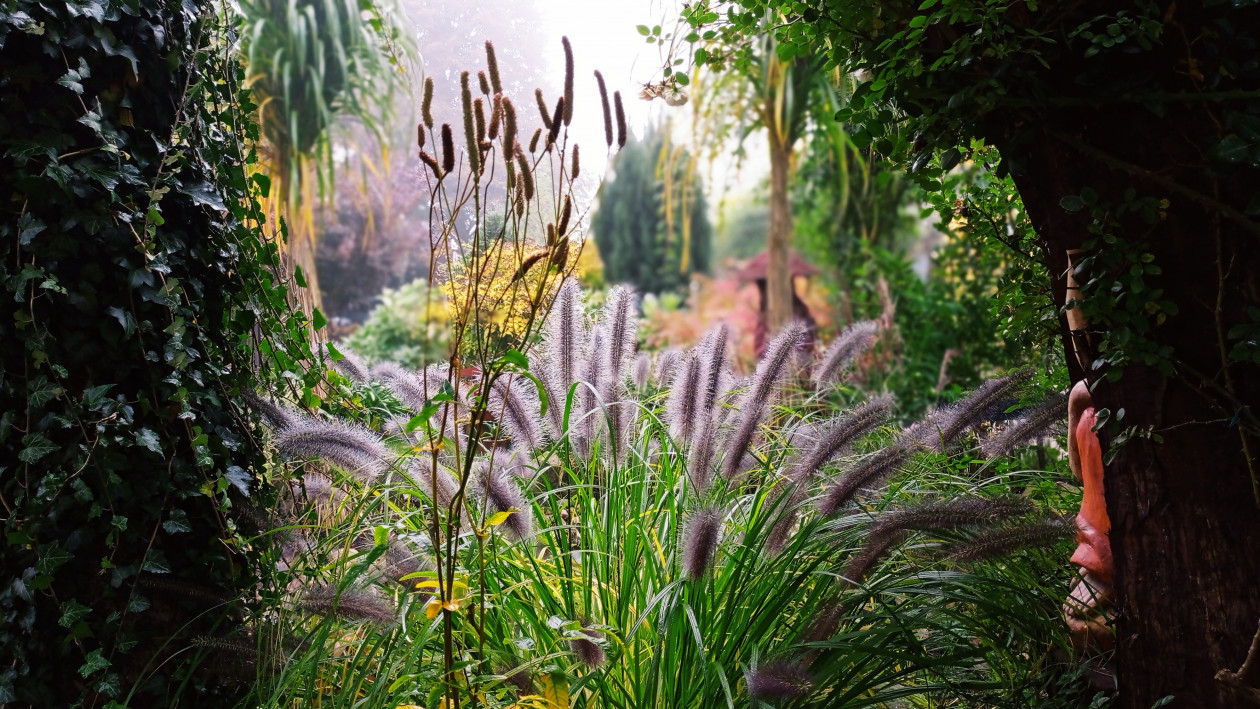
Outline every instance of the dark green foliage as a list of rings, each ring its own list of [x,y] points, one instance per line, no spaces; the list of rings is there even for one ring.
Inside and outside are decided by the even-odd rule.
[[[706,272],[711,264],[712,233],[700,179],[693,174],[690,155],[670,142],[665,129],[655,128],[643,139],[629,142],[613,161],[614,177],[605,184],[600,194],[598,209],[593,216],[592,229],[609,283],[633,283],[641,292],[654,293],[685,288],[693,272]]]
[[[249,101],[214,8],[204,2],[7,3],[0,12],[0,187],[3,297],[0,312],[0,497],[4,510],[3,585],[0,589],[0,705],[175,706],[182,694],[201,707],[232,701],[231,671],[254,677],[246,659],[236,668],[194,638],[232,633],[245,611],[230,601],[256,585],[254,534],[237,512],[244,503],[265,503],[271,489],[252,475],[262,461],[255,430],[235,404],[263,372],[296,371],[306,327],[302,319],[289,317],[285,291],[275,280],[276,248],[259,238],[257,195],[268,188],[267,177],[249,174],[245,141],[258,139]]]

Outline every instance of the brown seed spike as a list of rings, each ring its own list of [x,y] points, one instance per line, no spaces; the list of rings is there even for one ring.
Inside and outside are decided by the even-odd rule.
[[[555,143],[562,125],[564,112],[566,103],[564,97],[560,96],[557,101],[551,121],[547,141],[548,145]]]
[[[483,95],[491,95],[491,88],[485,73],[482,71],[478,71],[478,75],[479,87]]]
[[[492,102],[491,117],[487,135],[490,140],[495,140],[498,136],[502,113],[502,94],[495,94]]]
[[[562,236],[567,233],[572,210],[572,203],[569,195],[565,195],[563,204],[557,233]]]
[[[443,174],[449,173],[454,170],[455,158],[452,129],[448,123],[444,123],[441,127],[442,147],[442,160]]]
[[[545,128],[550,131],[552,125],[550,112],[547,105],[541,88],[536,88],[535,93],[536,102]]]
[[[487,125],[484,107],[484,100],[479,97],[474,100],[474,114],[476,133],[479,144],[486,140],[486,133]]]
[[[532,173],[529,165],[524,153],[518,149],[515,155],[520,173],[520,177],[524,187],[524,193],[526,200],[533,200],[535,186]]]
[[[516,193],[515,204],[516,214],[518,218],[523,218],[526,204],[526,199],[524,193],[524,180],[519,180],[516,185]]]
[[[535,153],[540,139],[542,129],[540,128],[535,131],[532,137],[529,144],[529,153]]]
[[[564,101],[563,123],[567,126],[571,124],[573,114],[574,92],[574,62],[572,48],[569,40],[566,35],[562,40],[565,56]]]
[[[503,113],[504,129],[503,150],[504,160],[511,160],[516,149],[517,123],[517,118],[515,108],[513,102],[507,97],[503,97]]]
[[[434,122],[431,109],[434,91],[434,83],[431,77],[426,77],[424,83],[421,111],[422,109],[422,119],[425,126],[430,129],[434,127]]]
[[[421,123],[417,125],[417,141],[418,147],[422,149],[424,147],[426,138],[425,131],[425,126]]]
[[[440,167],[434,158],[421,148],[419,156],[423,163],[430,168],[436,178],[440,179],[442,177],[443,173]]]
[[[617,143],[619,148],[624,147],[627,137],[627,128],[623,105],[620,92],[614,92],[614,100],[617,129]]]
[[[494,93],[498,94],[503,92],[494,45],[489,41],[485,41],[485,47],[487,62],[487,66],[491,87]]]
[[[579,145],[574,144],[572,154],[571,179],[577,179],[580,173]]]
[[[470,172],[474,175],[480,174],[480,159],[479,141],[474,124],[473,109],[473,103],[470,85],[470,73],[464,70],[461,74],[461,99],[466,145]]]
[[[607,147],[612,148],[613,140],[612,118],[606,85],[603,76],[599,71],[595,71],[594,74],[597,81],[601,99],[601,105],[604,122],[604,128]]]

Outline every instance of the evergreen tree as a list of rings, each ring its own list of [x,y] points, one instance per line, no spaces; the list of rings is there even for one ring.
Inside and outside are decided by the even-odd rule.
[[[705,272],[709,269],[712,247],[712,232],[701,182],[694,174],[694,159],[684,148],[671,144],[664,128],[653,128],[643,139],[630,141],[613,161],[613,174],[601,191],[598,209],[593,216],[592,231],[610,283],[633,283],[641,292],[656,293],[686,287],[692,272]]]

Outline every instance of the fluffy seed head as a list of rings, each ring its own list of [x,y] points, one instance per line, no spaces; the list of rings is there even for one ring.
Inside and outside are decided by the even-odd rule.
[[[994,404],[1009,396],[1032,375],[1031,370],[1020,370],[1004,377],[988,380],[970,394],[951,406],[937,410],[907,431],[906,435],[913,438],[918,444],[938,452],[943,452],[944,448],[954,442],[971,426],[983,420],[989,413]]]
[[[248,391],[243,394],[246,402],[264,416],[275,428],[285,428],[295,423],[303,415],[277,404],[268,399]]]
[[[842,373],[867,349],[874,343],[879,327],[876,321],[861,321],[851,325],[842,332],[827,349],[813,376],[814,386],[819,387],[829,382]]]
[[[690,443],[695,432],[699,428],[698,395],[700,384],[701,363],[694,353],[686,354],[682,363],[676,367],[678,371],[671,384],[669,398],[667,404],[667,415],[670,423],[671,435],[684,444]]]
[[[786,372],[794,351],[807,334],[806,328],[800,322],[794,322],[768,344],[766,351],[754,374],[751,386],[742,400],[740,422],[729,444],[726,458],[725,475],[732,478],[738,472],[742,461],[752,444],[755,435],[768,409],[773,391]]]
[[[636,390],[641,393],[645,391],[651,374],[652,360],[651,355],[645,352],[641,352],[636,358],[633,369],[632,377]]]
[[[335,586],[316,586],[307,590],[299,598],[298,604],[307,610],[317,613],[355,621],[385,624],[394,622],[396,618],[396,609],[382,598],[368,591],[357,589],[345,589],[339,593]]]
[[[481,97],[474,98],[473,107],[475,128],[479,146],[486,140],[487,130],[487,124],[484,101]]]
[[[1048,520],[1002,528],[983,533],[966,542],[953,546],[949,551],[949,557],[961,561],[979,561],[1009,554],[1020,549],[1052,545],[1069,536],[1075,531],[1075,524],[1067,518],[1053,518]]]
[[[871,537],[879,537],[906,530],[949,529],[967,526],[986,524],[1016,516],[1028,514],[1033,508],[1032,503],[1026,499],[1014,497],[990,498],[967,497],[929,502],[883,514],[870,530]]]
[[[473,473],[478,488],[492,512],[504,512],[514,509],[503,524],[508,536],[517,541],[528,538],[533,532],[532,507],[524,497],[514,480],[502,470],[492,469],[489,460],[475,462]]]
[[[855,585],[860,584],[869,572],[890,550],[904,539],[905,531],[895,531],[886,534],[870,537],[867,544],[860,553],[854,556],[846,567],[843,577]]]
[[[571,650],[581,662],[589,667],[600,667],[606,660],[606,654],[599,642],[603,640],[603,633],[594,629],[584,627],[580,632],[580,637],[574,637],[569,640]]]
[[[498,418],[500,424],[515,444],[532,451],[542,447],[544,443],[540,423],[535,414],[539,406],[534,403],[535,397],[526,394],[528,380],[507,375],[497,380],[492,388],[490,399],[491,412]]]
[[[331,352],[327,353],[326,361],[339,373],[358,384],[366,384],[369,378],[367,366],[359,355],[349,348],[344,346],[338,350],[342,355],[341,359],[333,359]],[[323,347],[320,353],[324,353]]]
[[[464,70],[461,74],[461,99],[467,155],[470,172],[475,175],[480,172],[480,140],[474,127],[473,106],[469,72]]]
[[[491,92],[491,88],[485,72],[481,71],[478,71],[478,75],[479,87],[482,94],[489,95]]]
[[[873,398],[852,411],[847,416],[839,417],[821,426],[814,444],[801,460],[792,473],[795,479],[805,481],[810,479],[820,471],[822,467],[840,455],[854,442],[891,416],[894,406],[894,400],[889,394]]]
[[[1007,455],[1016,448],[1037,438],[1057,423],[1066,420],[1067,410],[1067,395],[1059,393],[1052,396],[1030,412],[1023,419],[988,437],[981,445],[981,455],[990,460]]]
[[[808,694],[813,686],[813,679],[795,663],[783,662],[774,662],[765,664],[748,672],[746,678],[749,695],[757,699],[785,701],[802,697]]]
[[[729,335],[729,329],[725,323],[720,323],[705,335],[699,346],[702,362],[702,372],[701,411],[707,414],[712,411],[718,395],[722,377],[726,370],[726,351]]]
[[[713,563],[720,540],[723,515],[720,510],[712,508],[702,508],[693,513],[683,532],[684,544],[682,563],[683,572],[694,581],[702,578]]]
[[[679,362],[680,354],[678,348],[669,348],[660,353],[657,362],[657,371],[656,384],[658,388],[662,388],[672,380]]]
[[[627,361],[634,354],[637,340],[637,323],[634,290],[626,286],[618,285],[610,289],[602,317],[607,334],[607,359],[604,363],[607,367],[607,374],[613,382],[621,382]]]
[[[905,444],[895,443],[867,457],[839,478],[822,502],[820,510],[824,515],[834,514],[862,488],[875,484],[892,474],[911,457],[913,449]]]
[[[535,129],[535,131],[530,140],[528,148],[531,154],[536,152],[542,133],[542,128]]]
[[[491,117],[487,132],[487,136],[491,141],[497,138],[503,110],[502,104],[503,98],[501,94],[496,93],[492,100]]]
[[[336,421],[323,421],[308,417],[302,417],[278,432],[275,440],[278,448],[289,455],[319,458],[340,467],[349,474],[369,481],[373,480],[386,470],[393,457],[389,450],[379,438],[368,430],[355,427]]]
[[[552,117],[547,139],[547,146],[552,145],[557,139],[564,120],[564,114],[566,103],[565,99],[562,95],[557,100]]]
[[[572,214],[572,201],[569,195],[566,194],[562,205],[560,219],[557,229],[557,236],[562,236],[568,233],[569,222]]]

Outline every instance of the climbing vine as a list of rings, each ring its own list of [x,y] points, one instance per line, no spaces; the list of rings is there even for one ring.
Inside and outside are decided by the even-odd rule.
[[[311,402],[315,376],[298,363],[310,359],[304,318],[291,311],[274,244],[263,237],[258,199],[270,189],[268,177],[254,171],[252,104],[230,44],[226,9],[208,3],[85,0],[60,4],[9,1],[0,10],[0,100],[6,108],[0,126],[0,230],[5,246],[0,278],[5,290],[0,312],[0,494],[4,528],[3,567],[10,572],[0,586],[0,704],[58,706],[175,705],[180,695],[196,694],[198,707],[233,702],[231,669],[209,652],[210,638],[230,636],[247,611],[235,600],[256,583],[261,541],[244,512],[271,496],[271,487],[254,473],[263,467],[255,427],[236,402],[261,381],[283,382]]]

